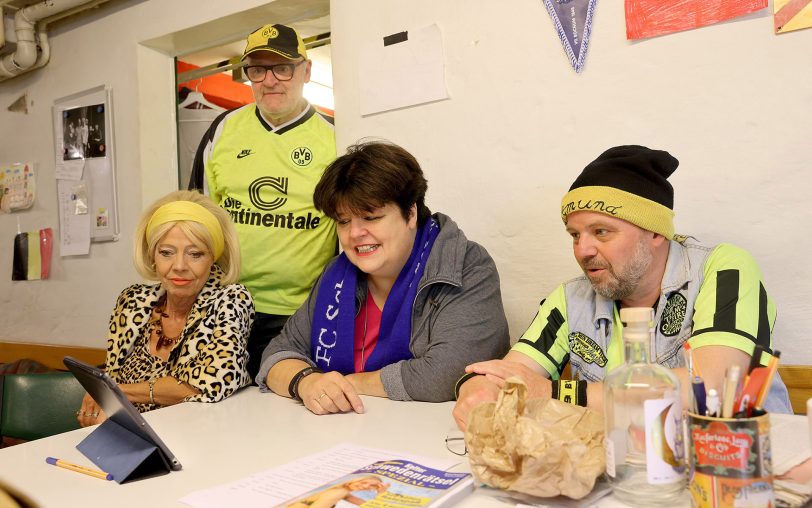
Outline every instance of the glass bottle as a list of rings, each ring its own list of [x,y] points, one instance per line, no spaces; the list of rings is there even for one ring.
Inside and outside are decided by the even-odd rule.
[[[654,335],[654,312],[652,308],[622,308],[619,316],[624,324],[625,364],[608,374],[604,381],[604,390],[607,476],[616,498],[632,506],[672,505],[681,499],[685,484],[681,400],[678,379],[670,370],[650,361],[649,344]]]

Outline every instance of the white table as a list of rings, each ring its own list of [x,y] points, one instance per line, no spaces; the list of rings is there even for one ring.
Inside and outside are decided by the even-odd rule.
[[[51,455],[76,464],[96,467],[74,447],[93,429],[86,428],[0,450],[0,480],[22,491],[44,508],[102,506],[150,508],[188,506],[177,501],[190,492],[230,482],[326,449],[342,441],[429,457],[455,457],[445,447],[445,437],[456,429],[451,414],[453,403],[398,402],[374,397],[363,397],[366,413],[316,416],[294,401],[271,394],[262,394],[255,388],[248,388],[222,402],[214,404],[185,403],[147,413],[145,417],[183,464],[182,471],[120,485],[46,464],[45,458]],[[456,505],[460,508],[505,508],[509,505],[478,491]],[[598,505],[602,508],[626,506],[612,498],[603,498]],[[454,470],[467,470],[467,460],[460,458],[463,464]],[[689,503],[686,492],[683,504],[671,508],[688,507]]]

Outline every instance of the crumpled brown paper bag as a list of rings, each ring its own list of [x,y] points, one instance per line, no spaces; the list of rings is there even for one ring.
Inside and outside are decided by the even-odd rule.
[[[527,388],[520,378],[509,378],[495,403],[484,403],[474,408],[469,416],[465,437],[472,472],[478,481],[492,487],[520,492],[541,497],[566,496],[578,500],[590,493],[597,479],[605,469],[603,415],[591,410],[552,399],[526,399]]]

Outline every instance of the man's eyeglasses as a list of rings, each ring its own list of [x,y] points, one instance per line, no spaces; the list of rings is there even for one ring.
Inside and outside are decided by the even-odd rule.
[[[271,71],[276,79],[280,81],[288,81],[292,79],[297,66],[305,62],[305,59],[296,63],[286,63],[270,65],[248,65],[243,68],[246,75],[251,82],[258,83],[264,81],[268,71]]]

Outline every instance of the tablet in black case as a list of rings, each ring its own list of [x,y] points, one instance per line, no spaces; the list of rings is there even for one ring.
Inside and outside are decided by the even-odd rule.
[[[111,378],[103,371],[66,355],[64,363],[94,400],[99,404],[107,416],[107,420],[100,425],[76,447],[103,471],[112,474],[117,483],[167,473],[171,470],[181,470],[181,464]]]

